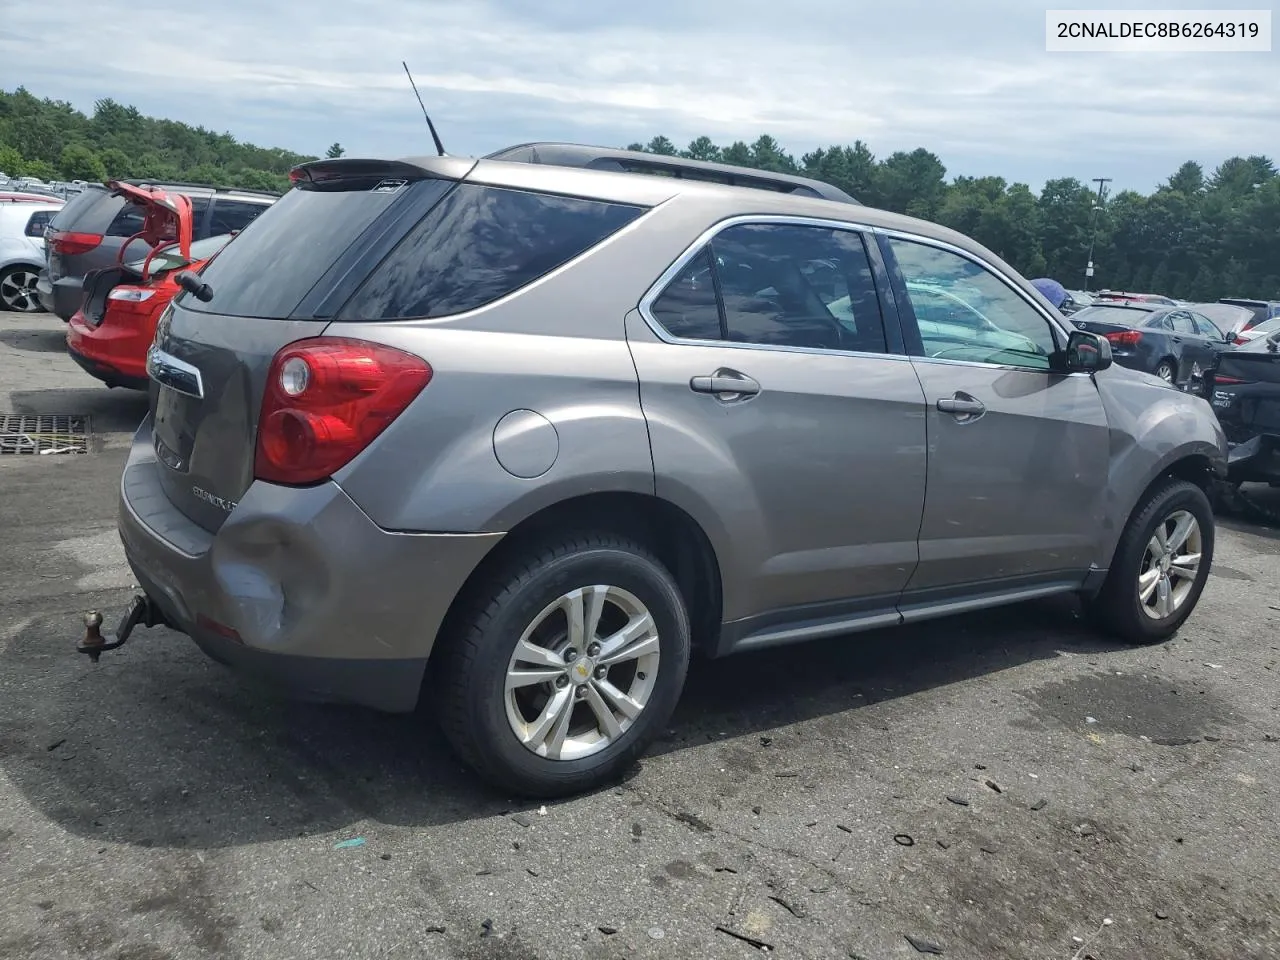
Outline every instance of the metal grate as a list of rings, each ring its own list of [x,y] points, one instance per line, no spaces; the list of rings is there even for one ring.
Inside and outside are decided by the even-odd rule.
[[[0,454],[29,454],[34,455],[86,453],[89,429],[89,418],[85,416],[47,415],[36,416],[0,414]]]

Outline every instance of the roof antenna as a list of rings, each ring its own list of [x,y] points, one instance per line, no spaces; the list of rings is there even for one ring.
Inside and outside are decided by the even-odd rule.
[[[430,131],[439,156],[443,157],[447,155],[445,151],[439,136],[427,112],[413,79],[406,62],[402,60],[402,65],[404,69],[422,110]]]

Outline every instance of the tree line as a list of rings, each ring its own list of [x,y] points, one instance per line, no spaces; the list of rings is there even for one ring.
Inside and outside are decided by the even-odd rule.
[[[15,176],[99,182],[109,178],[142,177],[284,192],[289,187],[288,172],[296,164],[316,158],[277,148],[265,148],[241,142],[228,133],[218,133],[199,126],[141,115],[135,107],[123,105],[109,98],[97,100],[89,117],[66,102],[38,98],[21,86],[11,93],[0,89],[0,171]]]
[[[1092,240],[1096,273],[1089,286],[1154,292],[1198,301],[1234,296],[1280,299],[1280,181],[1275,164],[1265,156],[1231,157],[1207,175],[1197,163],[1187,162],[1149,195],[1127,189],[1099,200],[1091,185],[1072,177],[1049,180],[1037,195],[1026,185],[997,176],[948,178],[939,157],[922,147],[878,159],[863,141],[826,147],[795,157],[767,134],[748,144],[742,140],[723,147],[702,135],[682,150],[662,135],[629,148],[807,176],[831,183],[871,206],[925,218],[959,230],[990,248],[1027,276],[1052,276],[1073,290],[1081,287]],[[228,133],[141,115],[137,109],[106,98],[96,101],[90,117],[63,101],[38,98],[21,86],[12,92],[0,91],[0,171],[15,175],[95,181],[121,177],[145,177],[284,191],[290,167],[316,157],[241,142]],[[335,142],[324,152],[327,157],[343,156],[343,147]]]
[[[1233,157],[1222,162],[1208,177],[1198,163],[1188,161],[1149,195],[1125,189],[1099,202],[1095,187],[1070,176],[1047,181],[1038,195],[1023,183],[1009,183],[1000,176],[947,178],[946,168],[936,155],[922,148],[877,159],[865,142],[825,147],[795,158],[767,134],[750,144],[740,141],[722,147],[703,135],[681,150],[663,135],[627,148],[816,178],[838,187],[870,206],[927,219],[960,231],[988,247],[1028,277],[1051,276],[1070,289],[1082,289],[1092,240],[1095,272],[1089,287],[1159,293],[1182,299],[1209,301],[1225,296],[1280,299],[1280,181],[1275,164],[1265,156]]]

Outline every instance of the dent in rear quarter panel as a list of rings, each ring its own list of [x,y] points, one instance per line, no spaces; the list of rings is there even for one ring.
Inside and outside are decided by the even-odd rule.
[[[467,330],[454,327],[354,324],[330,328],[332,336],[362,336],[420,354],[434,369],[432,380],[415,401],[364,453],[334,477],[347,493],[383,529],[440,532],[504,532],[542,508],[571,497],[602,491],[653,493],[653,476],[646,425],[640,410],[636,375],[625,340],[542,336]],[[495,453],[494,430],[505,415],[518,410],[533,410],[555,426],[555,461],[539,476],[523,479],[504,470]],[[621,332],[621,314],[614,325]]]
[[[1171,465],[1189,456],[1202,455],[1216,465],[1225,465],[1226,438],[1209,404],[1200,398],[1173,389],[1121,368],[1114,367],[1094,376],[1108,419],[1111,442],[1109,477],[1101,555],[1097,566],[1107,568],[1122,531],[1144,490]]]

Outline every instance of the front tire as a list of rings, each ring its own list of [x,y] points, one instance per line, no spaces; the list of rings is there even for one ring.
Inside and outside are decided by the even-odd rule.
[[[1152,488],[1130,518],[1122,534],[1104,586],[1092,603],[1092,611],[1102,628],[1130,644],[1158,643],[1172,636],[1193,611],[1205,586],[1212,563],[1215,536],[1214,517],[1206,494],[1194,483],[1170,478]]]
[[[683,599],[671,574],[644,546],[614,534],[599,533],[573,537],[530,549],[500,567],[481,589],[476,589],[440,640],[439,659],[433,666],[436,705],[444,733],[459,758],[495,787],[521,795],[544,798],[578,793],[612,780],[636,760],[669,720],[682,691],[690,657],[690,627]]]

